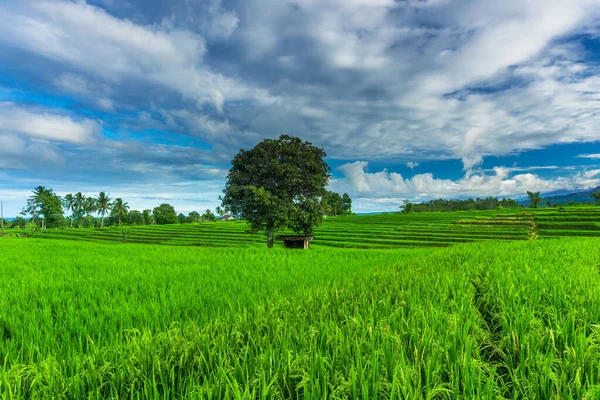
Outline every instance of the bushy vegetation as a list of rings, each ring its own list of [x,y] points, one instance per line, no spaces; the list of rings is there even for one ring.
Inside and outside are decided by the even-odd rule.
[[[336,192],[328,191],[324,197],[323,195],[322,202],[325,214],[325,215],[329,216],[348,215],[352,215],[352,201],[349,195],[346,192],[342,195]]]
[[[436,250],[367,251],[343,249],[314,249],[310,252],[256,249],[206,249],[3,238],[2,245],[0,316],[0,397],[13,398],[213,398],[217,399],[334,398],[544,398],[596,398],[600,390],[600,285],[596,239],[579,238],[544,241],[475,244]]]
[[[419,203],[414,203],[406,200],[401,207],[403,213],[422,212],[450,212],[457,211],[480,210],[494,210],[504,208],[518,208],[519,204],[515,200],[508,198],[500,199],[496,197],[485,197],[487,198],[452,199],[437,199]]]

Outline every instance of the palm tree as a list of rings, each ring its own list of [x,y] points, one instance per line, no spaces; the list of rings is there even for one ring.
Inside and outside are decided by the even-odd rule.
[[[85,201],[85,212],[87,216],[89,216],[98,209],[96,199],[92,197],[88,197]]]
[[[32,204],[34,205],[33,222],[35,222],[36,212],[39,216],[40,213],[36,209],[41,206],[44,201],[45,197],[49,195],[53,195],[53,191],[45,188],[44,186],[38,186],[32,191],[33,195],[29,198],[32,200]],[[45,218],[42,218],[42,224],[41,229],[43,230],[45,227]]]
[[[530,207],[533,208],[538,208],[539,203],[543,200],[542,199],[540,195],[540,192],[533,192],[527,191],[530,201]]]
[[[67,212],[71,210],[73,210],[74,204],[74,198],[72,194],[69,194],[65,195],[62,202],[64,207]],[[71,216],[70,219],[70,226],[72,229],[73,225],[73,216]]]
[[[110,209],[112,205],[110,202],[111,200],[108,195],[104,192],[100,192],[99,195],[96,200],[96,204],[99,212],[101,216],[101,228],[103,228],[104,224],[104,217],[108,212]]]
[[[112,205],[112,207],[111,216],[116,217],[118,220],[118,225],[121,226],[121,224],[122,218],[126,217],[129,209],[128,203],[123,201],[121,198],[116,198]]]
[[[79,192],[74,195],[73,213],[79,222],[81,218],[82,218],[85,212],[87,197],[83,194]]]

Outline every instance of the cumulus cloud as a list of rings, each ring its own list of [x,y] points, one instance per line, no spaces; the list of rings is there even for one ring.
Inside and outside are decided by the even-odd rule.
[[[411,161],[406,163],[406,166],[412,170],[413,170],[420,165],[419,164],[418,162],[413,162]]]
[[[499,167],[493,168],[493,173],[469,173],[457,180],[435,178],[431,173],[418,174],[410,178],[405,178],[401,174],[384,170],[372,173],[367,171],[368,162],[359,161],[343,165],[338,168],[344,176],[333,181],[332,187],[340,191],[345,191],[358,198],[405,198],[416,201],[437,198],[444,198],[494,196],[510,197],[523,195],[528,191],[550,192],[556,190],[583,189],[600,186],[600,173],[598,169],[580,172],[564,177],[560,177],[553,179],[546,179],[531,173],[520,173],[514,174],[515,168]]]

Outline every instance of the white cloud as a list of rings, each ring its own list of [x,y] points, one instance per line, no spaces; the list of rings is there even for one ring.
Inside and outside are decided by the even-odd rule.
[[[95,75],[109,83],[117,84],[124,79],[138,79],[173,90],[189,98],[209,103],[215,102],[217,109],[223,100],[213,95],[216,91],[229,100],[253,99],[258,100],[269,97],[265,90],[255,90],[233,78],[228,78],[213,72],[202,64],[206,49],[205,39],[188,30],[173,29],[165,30],[157,26],[141,26],[124,19],[119,19],[92,5],[56,0],[24,1],[16,7],[0,7],[0,11],[11,24],[0,24],[0,41],[5,41],[7,45],[20,48]],[[80,82],[71,81],[66,84],[79,92],[85,91]]]
[[[98,122],[88,119],[75,120],[67,116],[52,113],[47,110],[34,110],[26,109],[11,103],[0,103],[0,134],[10,134],[63,142],[80,143],[88,143],[93,141],[100,130],[100,126]]]
[[[553,144],[599,142],[600,116],[600,68],[575,36],[597,31],[600,3],[594,0],[489,0],[482,2],[463,0],[406,1],[382,0],[300,0],[293,3],[279,0],[185,1],[162,8],[144,1],[106,2],[120,17],[81,1],[39,0],[8,1],[0,4],[0,14],[11,24],[0,24],[0,52],[12,55],[1,60],[16,69],[23,58],[39,82],[50,83],[48,88],[82,101],[70,112],[58,113],[46,109],[3,103],[0,107],[0,147],[4,143],[3,164],[10,149],[12,167],[31,168],[31,161],[16,157],[37,146],[49,164],[66,159],[74,175],[85,168],[89,154],[102,154],[102,161],[85,173],[102,175],[101,164],[143,180],[157,172],[155,178],[176,181],[204,176],[220,179],[232,152],[285,132],[300,136],[324,148],[332,160],[413,160],[405,165],[414,170],[423,160],[462,159],[465,174],[461,179],[449,180],[422,173],[409,179],[386,171],[366,173],[367,164],[345,164],[345,177],[333,183],[374,204],[383,204],[390,199],[513,193],[531,189],[577,188],[594,183],[598,176],[589,171],[554,180],[536,175],[534,170],[550,167],[505,167],[481,171],[483,158],[542,148]],[[78,110],[114,112],[106,125],[115,125],[113,141],[94,141],[101,123],[73,116]],[[163,131],[167,142],[174,133],[201,138],[213,150],[200,153],[190,147],[149,145]],[[126,131],[155,130],[136,143]],[[19,97],[3,89],[0,94],[13,99]],[[156,10],[168,10],[166,15],[157,15]],[[588,153],[584,158],[595,159],[597,155]]]
[[[557,190],[569,190],[590,188],[600,185],[600,170],[592,170],[554,179],[545,179],[531,173],[521,173],[513,174],[514,169],[503,167],[495,167],[492,174],[480,173],[466,173],[461,179],[455,180],[434,178],[433,174],[427,173],[415,175],[411,178],[405,178],[400,174],[384,170],[372,173],[366,171],[369,163],[362,161],[342,165],[338,168],[343,174],[343,178],[335,179],[331,184],[337,191],[348,192],[353,197],[374,199],[383,198],[406,198],[417,201],[443,197],[448,198],[465,197],[500,196],[504,197],[524,195],[528,190],[533,191],[547,192]]]
[[[578,158],[595,159],[600,159],[600,154],[581,154],[577,156]]]

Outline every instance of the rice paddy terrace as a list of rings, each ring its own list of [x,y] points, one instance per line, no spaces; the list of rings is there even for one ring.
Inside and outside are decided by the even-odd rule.
[[[568,207],[562,208],[453,212],[402,214],[397,213],[365,216],[349,216],[328,218],[323,225],[315,230],[312,246],[351,248],[378,248],[383,249],[407,247],[446,247],[454,244],[492,240],[508,241],[552,238],[564,236],[600,236],[600,207]],[[221,247],[247,247],[264,246],[264,233],[249,233],[247,223],[240,221],[227,222],[126,227],[112,227],[101,229],[72,229],[48,231],[37,234],[39,238],[46,238],[106,242],[126,241],[132,243]]]

